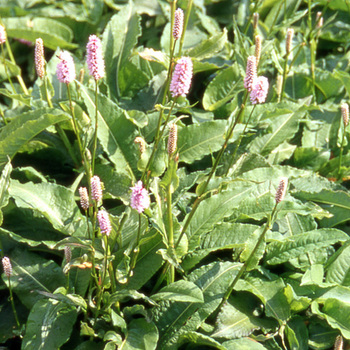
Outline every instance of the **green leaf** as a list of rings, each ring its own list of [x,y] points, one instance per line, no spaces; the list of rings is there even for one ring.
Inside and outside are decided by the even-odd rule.
[[[188,280],[196,284],[202,291],[204,298],[204,303],[160,302],[160,308],[154,309],[154,317],[155,323],[160,332],[159,348],[170,350],[177,349],[178,340],[181,335],[191,331],[195,331],[213,311],[217,308],[232,280],[237,273],[241,265],[237,264],[216,262],[212,264],[204,266],[194,271],[188,276]]]
[[[237,82],[239,82],[241,78],[237,63],[232,66],[227,68],[220,71],[216,76],[210,83],[206,89],[204,93],[202,102],[205,110],[212,111],[222,106],[236,95],[238,91],[237,88]]]
[[[64,303],[49,299],[50,300],[39,300],[32,309],[28,318],[26,329],[21,349],[25,350],[36,349],[58,349],[69,339],[77,316],[76,308],[68,305]]]
[[[34,17],[25,17],[3,18],[3,23],[6,28],[7,35],[11,37],[24,39],[34,43],[37,38],[42,38],[45,46],[55,51],[59,47],[63,49],[73,49],[77,47],[77,44],[71,43],[73,37],[73,33],[71,29],[60,21],[48,18],[41,18],[36,16]]]
[[[0,226],[2,225],[3,219],[3,215],[1,209],[1,208],[5,207],[8,203],[8,199],[9,197],[8,193],[8,189],[10,181],[10,175],[12,170],[12,166],[10,161],[8,161],[2,172],[0,180]]]
[[[156,294],[152,295],[152,299],[159,301],[164,300],[184,302],[188,302],[199,303],[204,302],[203,295],[201,289],[196,285],[192,282],[183,280],[179,280],[163,288]]]
[[[350,339],[350,303],[337,299],[329,298],[325,300],[323,307],[321,312],[319,309],[319,305],[314,301],[311,305],[311,311],[321,316],[325,317],[328,323],[331,327],[339,330],[345,338]]]
[[[223,32],[219,34],[212,36],[208,39],[203,41],[193,48],[189,50],[186,54],[187,55],[191,57],[193,57],[200,61],[211,57],[223,48],[227,40],[227,31],[225,27],[223,31]]]
[[[350,247],[349,243],[347,243],[339,249],[331,258],[331,263],[328,263],[326,282],[331,283],[336,283],[341,285],[350,287]]]
[[[10,255],[13,269],[13,274],[11,277],[11,285],[14,291],[24,305],[30,310],[38,300],[44,298],[36,291],[52,292],[65,283],[65,278],[61,268],[54,262],[50,260],[47,260],[33,253],[28,252],[18,248]],[[4,281],[7,282],[7,278],[3,276]]]
[[[223,345],[228,350],[264,350],[268,349],[261,344],[251,338],[239,338],[241,339],[237,339],[224,342]]]
[[[156,327],[153,322],[148,322],[142,318],[140,319],[135,319],[130,322],[126,336],[119,348],[117,349],[122,350],[155,350],[157,346],[158,338],[158,331]]]
[[[42,183],[34,184],[30,182],[23,184],[15,180],[11,180],[9,191],[10,196],[14,199],[18,207],[31,209],[40,213],[51,223],[54,228],[65,234],[86,235],[86,221],[75,201],[74,193],[65,187],[51,183]]]
[[[267,155],[285,141],[290,139],[294,136],[297,131],[299,127],[299,122],[304,116],[305,112],[301,108],[297,111],[293,112],[289,110],[281,109],[268,114],[270,120],[272,121],[271,126],[271,132],[263,136],[257,138],[251,143],[249,151],[259,153],[262,155]]]
[[[135,174],[138,173],[137,168],[138,154],[135,147],[134,142],[135,139],[138,134],[137,128],[128,115],[127,111],[120,108],[108,98],[102,94],[98,94],[98,138],[104,150],[110,159],[115,165],[118,172],[122,173],[129,176],[134,180],[136,179]],[[89,114],[92,120],[94,120],[96,112],[94,91],[81,85],[81,92]]]
[[[192,164],[195,161],[199,160],[205,156],[219,150],[224,142],[224,135],[226,127],[226,121],[211,121],[195,125],[195,124],[179,128],[178,135],[178,148],[180,156],[180,161]]]
[[[309,349],[308,344],[308,332],[307,328],[305,324],[305,320],[299,316],[296,316],[289,320],[285,328],[285,333],[288,340],[289,345],[289,349],[294,350],[307,350]]]
[[[178,346],[189,343],[196,346],[196,348],[202,347],[204,348],[209,347],[210,349],[227,350],[226,347],[222,346],[221,344],[212,338],[206,335],[200,334],[202,333],[192,332],[187,332],[180,337]]]
[[[65,120],[69,120],[69,116],[60,110],[47,108],[41,108],[21,114],[15,118],[8,124],[2,128],[0,136],[0,166],[8,161],[8,157],[13,158],[16,153],[29,141],[38,134],[50,126]]]
[[[327,229],[323,229],[315,230],[289,237],[283,240],[270,243],[267,247],[265,261],[271,265],[280,264],[294,258],[296,258],[308,252],[322,248],[326,248],[338,242],[343,242],[348,240],[348,235],[342,231],[335,229]]]
[[[119,95],[119,72],[129,57],[133,48],[137,43],[138,38],[141,34],[140,16],[134,13],[131,3],[122,8],[118,13],[111,18],[104,31],[102,45],[103,43],[103,48],[106,67],[107,83],[113,96]]]

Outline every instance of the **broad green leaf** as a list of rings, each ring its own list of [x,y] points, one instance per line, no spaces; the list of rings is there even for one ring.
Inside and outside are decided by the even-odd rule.
[[[204,302],[203,295],[201,289],[196,285],[192,282],[183,280],[179,280],[163,288],[156,294],[152,295],[152,299],[159,301],[163,300],[185,302],[190,302],[199,303]]]
[[[185,127],[179,128],[178,135],[178,148],[181,162],[192,163],[195,161],[199,160],[205,156],[219,150],[224,142],[224,136],[227,123],[226,121],[217,120],[202,123],[200,124],[193,124]],[[233,140],[238,138],[238,131],[233,135]]]
[[[326,278],[326,282],[331,283],[337,283],[344,286],[350,286],[350,245],[346,243],[346,244],[339,249],[334,255],[336,257],[331,256],[332,262],[328,265]]]
[[[157,348],[158,336],[158,331],[156,327],[153,322],[147,322],[146,319],[141,318],[132,320],[128,326],[126,337],[123,342],[117,350],[154,350]]]
[[[260,299],[265,306],[265,312],[267,317],[272,317],[278,321],[279,323],[285,321],[290,317],[291,313],[290,306],[287,298],[284,292],[285,285],[284,281],[280,278],[270,281],[265,281],[261,278],[249,277],[244,280],[240,280],[236,287],[237,290],[242,290],[247,291],[252,293]]]
[[[305,216],[294,213],[288,213],[281,218],[275,221],[275,225],[277,225],[279,232],[285,236],[289,236],[305,232],[314,230],[317,228],[317,224],[314,218],[310,215]]]
[[[189,238],[189,249],[191,250],[197,247],[199,243],[201,235],[212,229],[214,225],[215,225],[231,214],[232,209],[239,207],[241,203],[251,192],[255,185],[248,183],[242,183],[234,190],[224,191],[201,202],[191,220],[187,232],[186,232]]]
[[[3,22],[6,28],[7,34],[11,37],[24,39],[34,43],[37,38],[42,38],[45,46],[55,51],[59,47],[63,49],[73,49],[77,47],[77,44],[71,43],[73,37],[73,33],[70,27],[64,24],[60,21],[48,18],[32,17],[18,17],[14,18],[3,18]]]
[[[324,320],[316,319],[312,318],[308,327],[309,335],[309,344],[311,348],[318,349],[326,349],[334,347],[335,338],[339,333],[336,329],[332,329]]]
[[[104,95],[100,94],[98,96],[98,138],[104,150],[110,159],[115,165],[118,172],[125,174],[134,179],[137,172],[137,167],[138,155],[134,144],[134,140],[138,134],[137,128],[130,119],[127,112],[119,107]],[[91,118],[94,119],[96,113],[94,91],[86,89],[82,84],[81,86],[81,93]]]
[[[290,139],[294,136],[297,131],[299,127],[299,122],[303,117],[305,113],[301,109],[295,112],[290,111],[282,109],[283,110],[277,110],[269,114],[269,118],[272,122],[271,127],[271,132],[263,136],[257,138],[251,143],[249,151],[259,153],[262,155],[267,155],[285,141]]]
[[[204,93],[202,102],[205,110],[212,111],[222,106],[236,95],[238,91],[237,88],[237,81],[240,81],[240,73],[237,65],[233,65],[218,72],[216,76],[210,83],[206,89]]]
[[[21,114],[14,119],[8,124],[2,128],[0,135],[0,166],[8,161],[8,157],[13,158],[14,156],[20,149],[23,146],[34,137],[50,126],[65,120],[69,120],[69,116],[60,110],[47,108],[41,108]]]
[[[8,203],[8,197],[9,199],[8,190],[10,179],[10,175],[12,170],[12,166],[10,161],[8,161],[1,174],[0,183],[0,226],[2,225],[3,219],[3,215],[1,209],[1,208],[5,207]]]
[[[11,277],[11,285],[15,293],[24,305],[30,310],[38,300],[44,298],[36,291],[52,292],[65,283],[65,278],[61,269],[55,262],[43,258],[36,254],[17,248],[13,253],[9,256],[11,260],[13,269],[13,274]],[[3,275],[5,283],[8,279]]]
[[[187,332],[180,337],[178,345],[185,344],[189,343],[197,347],[210,347],[210,349],[227,350],[226,347],[225,347],[218,342],[212,338],[206,335],[196,332]]]
[[[106,67],[107,83],[111,92],[114,96],[120,95],[118,84],[119,86],[119,72],[122,68],[124,64],[128,59],[134,46],[137,44],[137,40],[141,33],[140,20],[140,16],[133,12],[132,3],[130,3],[122,8],[118,13],[111,18],[104,31],[103,38],[103,48]]]
[[[32,309],[28,318],[26,329],[21,349],[25,350],[36,349],[59,349],[69,338],[76,320],[77,316],[76,308],[65,303],[50,299],[48,300],[39,300]]]
[[[315,302],[311,303],[311,307],[312,312],[324,317],[332,328],[338,329],[346,339],[350,338],[350,304],[338,299],[329,298],[325,300],[323,307],[321,312],[319,309],[319,305]]]
[[[326,248],[338,242],[345,242],[349,236],[342,231],[335,229],[328,229],[324,228],[324,229],[315,230],[289,237],[283,240],[270,243],[267,247],[265,261],[271,265],[280,264],[294,258],[296,258],[306,253],[317,249]]]
[[[256,341],[251,338],[239,338],[241,339],[237,339],[224,342],[223,345],[228,350],[266,350],[267,348],[265,347],[260,343]]]
[[[223,48],[227,40],[227,31],[225,27],[223,31],[223,32],[219,34],[213,36],[208,39],[203,41],[193,48],[186,52],[186,55],[193,57],[200,61],[211,57]]]
[[[74,235],[72,234],[85,236],[86,232],[86,221],[75,201],[74,193],[65,187],[51,183],[42,183],[34,184],[30,182],[23,184],[15,180],[12,180],[9,189],[9,194],[15,201],[18,207],[31,209],[40,213],[51,223],[54,228],[65,234]]]
[[[194,271],[188,276],[188,280],[194,283],[202,290],[204,298],[204,303],[161,302],[159,308],[154,309],[154,317],[155,323],[160,333],[159,348],[171,350],[177,349],[177,343],[180,336],[190,331],[195,331],[218,306],[225,292],[240,268],[241,264],[223,263],[217,262],[202,267]]]
[[[315,202],[325,209],[330,212],[333,216],[329,218],[325,218],[320,222],[321,227],[333,227],[341,223],[348,221],[350,213],[350,194],[343,190],[337,190],[339,191],[323,189],[316,192],[310,189],[304,191],[300,191],[293,193],[294,196],[302,200],[307,200]]]
[[[223,338],[228,339],[239,338],[247,336],[251,334],[255,330],[260,328],[259,324],[252,315],[247,314],[241,311],[229,303],[228,303],[223,306],[217,318],[216,323],[216,327],[214,333],[210,335],[215,338]]]
[[[294,350],[307,350],[309,349],[308,344],[308,331],[303,318],[299,316],[296,316],[289,320],[285,328],[285,333],[288,340],[289,345],[289,349]]]

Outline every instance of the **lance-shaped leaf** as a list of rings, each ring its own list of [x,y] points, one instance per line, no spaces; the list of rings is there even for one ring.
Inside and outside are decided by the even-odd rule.
[[[1,166],[8,161],[8,155],[11,159],[20,149],[25,144],[38,134],[53,124],[69,119],[69,116],[62,111],[50,108],[41,108],[21,114],[15,118],[8,124],[2,128],[0,136],[0,166]]]

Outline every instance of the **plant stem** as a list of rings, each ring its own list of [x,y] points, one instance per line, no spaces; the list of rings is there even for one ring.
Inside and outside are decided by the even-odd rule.
[[[15,319],[18,329],[20,329],[20,324],[16,310],[13,297],[12,288],[11,284],[10,277],[8,277],[9,290],[10,296],[11,305]]]
[[[14,94],[17,94],[17,92],[12,82],[12,80],[10,76],[6,62],[5,54],[3,46],[3,44],[1,44],[1,46],[3,61],[4,65],[6,74],[13,91]]]
[[[253,10],[252,10],[248,19],[243,30],[243,34],[246,35],[248,30],[249,26],[251,23],[253,16],[257,9],[259,5],[260,1],[261,0],[259,0],[255,2],[255,5]]]
[[[0,113],[5,125],[7,125],[8,124],[6,119],[2,110],[0,110]]]
[[[248,258],[242,266],[229,287],[226,291],[222,300],[217,309],[216,313],[217,315],[220,311],[222,307],[226,302],[231,294],[236,284],[245,272],[247,268],[251,262],[264,239],[267,231],[271,227],[273,218],[274,218],[278,203],[276,202],[271,215],[268,219],[267,223],[266,223],[263,231],[259,237],[257,242],[254,248]]]
[[[174,251],[174,237],[173,230],[172,209],[172,198],[171,185],[170,183],[167,187],[167,204],[168,224],[168,244],[170,249]],[[171,265],[170,268],[170,283],[174,282],[175,274],[175,270],[173,265]],[[170,162],[170,158],[169,156],[169,160]]]
[[[344,124],[344,128],[343,132],[341,145],[339,158],[338,171],[338,180],[340,180],[341,176],[341,167],[343,151],[345,138],[346,131],[346,127]]]
[[[16,77],[25,95],[29,95],[28,91],[24,82],[21,76],[22,75],[17,75]],[[16,64],[16,62],[13,55],[10,44],[9,43],[7,39],[6,41],[6,47],[11,61],[15,66]]]
[[[255,109],[256,105],[255,103],[254,107],[253,107],[248,119],[243,130],[242,134],[241,134],[237,144],[231,158],[231,160],[226,172],[225,176],[227,176],[231,167],[232,166],[235,159],[236,154],[243,138],[245,134],[246,129],[250,121],[252,115]]]
[[[310,35],[310,50],[311,68],[310,66],[311,71],[312,87],[313,99],[314,103],[316,103],[316,99],[315,80],[315,69],[316,51],[317,47],[315,39],[313,34],[312,33],[312,28],[311,7],[311,0],[308,0],[308,23]]]
[[[181,55],[184,42],[185,33],[187,28],[188,23],[190,14],[192,8],[193,0],[188,0],[188,5],[186,10],[186,14],[184,20],[184,22],[183,31],[180,39],[180,43],[178,55],[180,57]]]
[[[96,110],[95,117],[95,129],[93,147],[92,162],[91,171],[92,169],[92,174],[94,174],[95,166],[95,161],[97,145],[97,138],[98,120],[98,82],[99,81],[95,80],[95,112]]]

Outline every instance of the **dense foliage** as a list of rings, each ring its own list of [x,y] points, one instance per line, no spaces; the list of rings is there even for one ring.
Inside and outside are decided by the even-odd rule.
[[[348,111],[350,88],[350,4],[348,0],[177,0],[90,0],[76,1],[23,0],[0,0],[1,29],[0,96],[0,252],[3,268],[0,296],[0,343],[11,349],[142,349],[146,350],[197,349],[342,349],[350,339],[350,245],[348,221],[350,217],[350,153]],[[181,18],[175,17],[177,7],[183,10],[183,32]],[[46,65],[37,39],[42,38]]]

